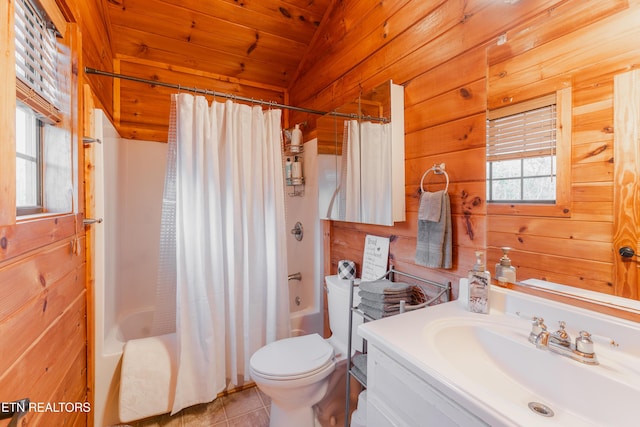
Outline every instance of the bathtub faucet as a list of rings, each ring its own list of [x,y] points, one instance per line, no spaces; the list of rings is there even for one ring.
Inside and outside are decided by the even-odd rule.
[[[296,280],[300,281],[302,280],[301,273],[299,272],[291,274],[288,275],[288,281],[292,280]]]

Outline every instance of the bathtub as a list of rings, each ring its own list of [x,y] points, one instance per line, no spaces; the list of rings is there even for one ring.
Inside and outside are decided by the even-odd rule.
[[[323,313],[319,311],[316,307],[311,306],[292,312],[290,317],[291,333],[292,337],[316,333],[323,336],[324,321],[323,317]]]
[[[119,316],[117,322],[111,325],[105,325],[103,345],[96,341],[94,403],[94,423],[95,427],[119,425],[118,411],[120,368],[122,354],[125,343],[129,340],[147,337],[151,336],[154,308],[148,307],[143,309],[127,313]]]
[[[154,312],[154,307],[147,307],[147,308],[125,314],[119,317],[118,322],[106,330],[104,353],[105,355],[116,354],[121,354],[125,343],[129,340],[143,338],[152,336],[151,335]]]
[[[288,232],[287,243],[287,258],[289,274],[301,273],[300,280],[289,280],[289,292],[291,320],[291,336],[297,336],[315,333],[323,336],[324,324],[324,269],[323,234],[318,214],[318,185],[316,179],[308,179],[305,183],[303,195],[285,198],[286,212],[286,225],[288,230],[293,229],[298,221],[303,226],[304,232],[302,240],[297,240],[294,234]],[[305,141],[303,154],[304,174],[309,177],[314,177],[318,175],[317,157],[317,139]]]
[[[94,255],[95,281],[93,288],[92,326],[93,334],[91,366],[93,374],[93,398],[92,407],[93,425],[100,427],[119,424],[118,405],[120,362],[124,345],[129,340],[151,335],[156,292],[156,282],[160,237],[161,209],[167,149],[167,144],[147,141],[121,139],[113,125],[102,111],[94,109],[94,137],[101,140],[102,144],[93,144],[87,155],[92,157],[94,166],[94,197],[96,218],[102,218],[103,222],[92,226],[93,238],[90,244]]]

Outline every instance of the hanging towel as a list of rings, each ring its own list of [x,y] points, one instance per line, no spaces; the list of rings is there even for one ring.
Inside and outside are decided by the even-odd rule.
[[[430,192],[426,191],[422,193],[420,200],[418,215],[418,219],[433,222],[439,222],[442,214],[442,203],[445,193],[444,189],[436,192]]]
[[[418,219],[418,228],[417,243],[415,259],[416,264],[432,268],[443,268],[448,269],[452,268],[452,232],[451,223],[450,200],[448,193],[443,191],[436,193],[441,193],[441,198],[440,208],[441,214],[438,222],[422,219]]]
[[[124,347],[122,361],[120,382],[119,405],[119,417],[121,422],[128,422],[170,412],[173,405],[177,367],[176,350],[176,333],[127,341]]]

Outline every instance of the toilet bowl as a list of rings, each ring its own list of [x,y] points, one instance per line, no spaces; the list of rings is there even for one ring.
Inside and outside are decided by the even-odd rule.
[[[345,359],[347,353],[349,310],[349,281],[339,279],[337,275],[326,278],[328,296],[329,322],[333,334],[329,339],[323,339],[318,333],[279,340],[266,345],[254,353],[250,360],[250,375],[260,390],[271,398],[270,427],[313,427],[315,418],[313,406],[321,400],[327,392],[330,375],[335,371],[337,363]],[[353,316],[353,351],[362,349],[362,341],[355,332],[360,321],[358,316]],[[354,306],[359,301],[358,292],[354,290]]]

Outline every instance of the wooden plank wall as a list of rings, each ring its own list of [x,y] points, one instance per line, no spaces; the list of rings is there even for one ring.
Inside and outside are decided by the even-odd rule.
[[[170,95],[179,92],[175,89],[123,80],[116,80],[104,77],[90,76],[89,79],[110,80],[116,89],[114,97],[114,122],[119,133],[123,138],[139,139],[152,141],[167,142],[167,136],[170,102]],[[193,69],[145,59],[120,56],[115,62],[118,73],[155,81],[155,80],[193,88],[206,89],[261,100],[267,100],[280,103],[285,102],[285,89],[242,80]],[[219,102],[224,102],[225,98],[215,98]],[[210,102],[214,97],[208,96]]]
[[[0,291],[2,295],[0,299],[0,402],[8,402],[28,397],[33,402],[41,404],[68,402],[81,404],[87,400],[87,351],[84,229],[82,225],[83,187],[76,166],[73,182],[80,195],[74,199],[75,211],[68,214],[17,221],[15,214],[15,191],[8,190],[0,192]],[[20,425],[87,425],[87,412],[59,410],[52,412],[31,412],[22,419]],[[15,156],[6,155],[8,147],[14,147],[14,124],[3,126],[0,138],[0,170],[14,170]],[[58,24],[71,54],[71,70],[80,67],[80,35],[77,25],[69,24],[66,29]],[[79,165],[83,163],[82,144],[79,137],[80,128],[78,110],[72,110],[70,116],[65,116],[62,123],[73,132],[74,155]],[[15,107],[15,86],[7,83],[4,87],[5,96],[0,97],[0,111],[12,120]],[[13,67],[5,57],[13,58],[13,43],[4,37],[0,37],[0,50],[9,53],[0,59],[0,68],[5,76],[14,76]],[[4,2],[0,10],[1,21],[10,23],[6,28],[13,28],[13,13],[9,2]],[[15,188],[15,171],[13,176],[0,176],[3,188]],[[80,85],[79,80],[72,76],[72,98],[75,103]],[[0,421],[0,426],[6,426],[10,420]]]
[[[108,16],[104,8],[105,2],[101,1],[69,0],[60,0],[64,5],[80,28],[82,36],[82,69],[88,67],[113,72],[113,59],[114,55],[111,43],[112,38],[108,21]],[[108,116],[113,118],[113,89],[111,79],[86,79],[96,97]]]
[[[499,257],[499,246],[512,246],[514,264],[519,267],[519,277],[537,277],[612,294],[612,233],[614,212],[612,207],[613,75],[637,66],[640,46],[638,0],[604,1],[558,0],[515,2],[398,0],[377,3],[373,8],[365,1],[336,2],[311,51],[318,53],[305,59],[299,77],[290,88],[290,103],[321,109],[334,108],[387,79],[405,86],[405,133],[407,221],[388,228],[340,222],[330,223],[330,272],[334,273],[338,259],[361,260],[365,234],[391,236],[390,258],[400,268],[432,279],[453,280],[465,276],[472,264],[474,249],[487,249],[490,271]],[[485,196],[485,108],[498,105],[505,96],[518,100],[568,86],[573,88],[572,216],[565,219],[487,215]],[[450,176],[453,221],[454,267],[450,270],[430,270],[414,264],[419,178],[427,168],[444,161]],[[506,33],[508,43],[497,47],[497,37]]]
[[[622,0],[604,2],[567,2],[546,14],[522,26],[515,27],[507,33],[509,46],[496,46],[489,50],[489,107],[500,106],[504,99],[520,100],[562,87],[571,87],[573,92],[571,186],[572,210],[570,218],[512,217],[497,216],[488,219],[488,242],[491,258],[498,259],[500,246],[515,247],[513,258],[522,276],[539,278],[615,295],[614,265],[617,255],[612,245],[615,213],[613,208],[614,136],[613,77],[636,66],[640,57],[640,12],[637,3]]]

